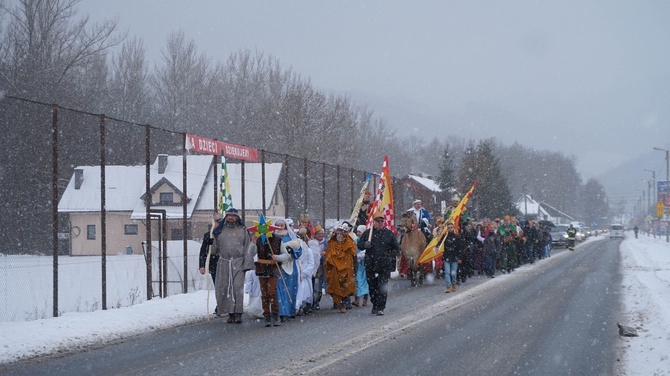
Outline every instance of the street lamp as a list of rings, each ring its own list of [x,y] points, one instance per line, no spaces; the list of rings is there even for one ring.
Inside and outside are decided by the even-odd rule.
[[[644,206],[646,203],[645,212],[650,213],[651,211],[651,203],[650,205],[651,195],[650,191],[651,187],[651,181],[647,179],[641,179],[641,180],[644,184],[646,181],[647,185],[647,193],[646,202],[642,202]]]
[[[656,147],[653,147],[654,150],[664,151],[666,155],[666,182],[665,180],[666,188],[665,186],[667,192],[669,182],[670,180],[670,150],[660,148]],[[666,234],[666,242],[670,242],[670,235],[668,230],[670,230],[669,226],[667,224],[667,220],[666,222],[666,226],[665,230]]]
[[[643,222],[643,217],[644,219],[646,210],[644,209],[645,205],[645,190],[643,189],[638,188],[637,190],[642,192],[642,196],[640,198],[639,196],[639,201],[640,217],[642,218],[641,222]]]

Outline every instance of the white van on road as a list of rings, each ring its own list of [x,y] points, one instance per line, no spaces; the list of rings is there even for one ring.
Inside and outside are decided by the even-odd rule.
[[[617,238],[617,237],[623,239],[624,237],[624,226],[620,224],[612,224],[609,229],[610,239]]]

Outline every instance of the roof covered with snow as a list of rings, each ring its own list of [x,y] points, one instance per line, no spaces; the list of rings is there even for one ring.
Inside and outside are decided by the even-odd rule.
[[[245,163],[245,210],[262,210],[262,163]],[[265,180],[266,188],[265,193],[266,209],[270,208],[281,173],[283,163],[265,163]],[[241,164],[226,163],[229,176],[229,183],[234,207],[241,210],[241,194],[242,190],[241,177]],[[207,180],[203,188],[201,198],[196,207],[197,210],[214,210],[214,182],[210,171],[210,176]],[[220,180],[221,174],[219,167],[218,177]]]
[[[538,215],[542,214],[547,215],[547,211],[536,201],[529,195],[524,195],[516,202],[516,206],[520,213],[525,214],[527,213],[533,215]]]
[[[142,197],[146,191],[145,182],[146,166],[106,166],[105,171],[106,193],[106,211],[132,211],[131,219],[145,219],[145,205]],[[187,195],[189,200],[187,206],[187,217],[191,216],[194,210],[215,210],[214,196],[215,183],[211,166],[214,157],[206,155],[187,155]],[[83,172],[83,179],[80,189],[75,189],[75,172],[72,176],[58,206],[59,212],[101,212],[101,183],[99,166],[78,166]],[[158,173],[158,158],[150,167],[150,181],[151,191],[156,189],[166,183],[181,193],[183,184],[182,169],[183,163],[182,156],[167,156],[167,163],[164,173]],[[262,188],[261,163],[245,163],[245,210],[262,210]],[[279,180],[282,166],[281,162],[265,164],[266,206],[270,208]],[[241,164],[227,163],[229,182],[234,206],[241,209]],[[165,206],[151,205],[155,209],[165,209],[169,219],[182,218],[183,206]],[[216,175],[220,178],[221,174],[220,169]]]
[[[106,211],[131,211],[136,201],[145,191],[145,166],[107,166],[105,170],[106,192]],[[78,166],[83,172],[83,179],[80,189],[75,189],[75,172],[72,176],[59,202],[58,207],[58,212],[88,212],[101,210],[101,177],[100,166]]]
[[[214,156],[206,155],[189,155],[186,157],[187,165],[187,182],[186,184],[188,201],[187,204],[187,217],[191,216],[200,197],[200,194],[211,170],[211,167]],[[167,164],[163,173],[159,173],[158,168],[158,160],[160,157],[151,165],[150,172],[150,184],[152,190],[156,189],[159,185],[167,183],[175,187],[178,192],[182,192],[183,182],[183,156],[167,156]],[[154,205],[150,206],[154,209],[165,209],[167,219],[178,219],[183,217],[183,208],[181,205],[177,206],[164,206]],[[135,200],[131,219],[142,219],[146,218],[146,206],[140,195]]]
[[[439,184],[433,180],[428,178],[415,175],[408,175],[409,178],[413,180],[422,185],[431,191],[436,192],[442,192],[442,190],[439,186]]]

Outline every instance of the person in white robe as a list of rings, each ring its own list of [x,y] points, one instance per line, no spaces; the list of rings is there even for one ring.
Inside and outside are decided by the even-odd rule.
[[[301,316],[305,314],[305,311],[309,311],[313,302],[313,288],[312,277],[314,273],[314,267],[315,265],[313,253],[306,243],[309,239],[309,234],[307,228],[301,228],[297,234],[301,244],[302,254],[296,261],[298,267],[299,277],[298,291],[296,299],[296,303],[295,307],[297,316]]]

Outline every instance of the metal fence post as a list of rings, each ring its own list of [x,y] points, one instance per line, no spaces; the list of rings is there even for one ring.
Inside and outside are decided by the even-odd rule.
[[[101,264],[102,294],[102,310],[107,310],[107,293],[106,284],[107,280],[106,275],[106,248],[107,244],[106,229],[106,141],[105,116],[103,113],[100,117],[100,173],[101,189],[100,193],[101,209],[101,224],[100,228],[101,250]]]
[[[145,127],[145,200],[146,244],[147,244],[145,257],[146,265],[147,293],[147,300],[151,300],[153,296],[152,287],[152,254],[151,231],[151,216],[150,212],[151,208],[151,199],[150,192],[151,188],[150,183],[150,164],[151,166],[150,141],[151,127],[148,123]]]
[[[183,269],[184,276],[183,281],[183,292],[185,295],[188,291],[188,246],[187,242],[188,234],[187,235],[188,228],[187,219],[188,211],[187,176],[187,165],[186,142],[186,133],[182,133],[182,150],[183,178],[182,210],[183,214],[182,229],[183,235],[182,237],[184,262]]]
[[[58,107],[54,104],[52,107],[52,241],[53,263],[53,317],[58,317],[58,183]]]

